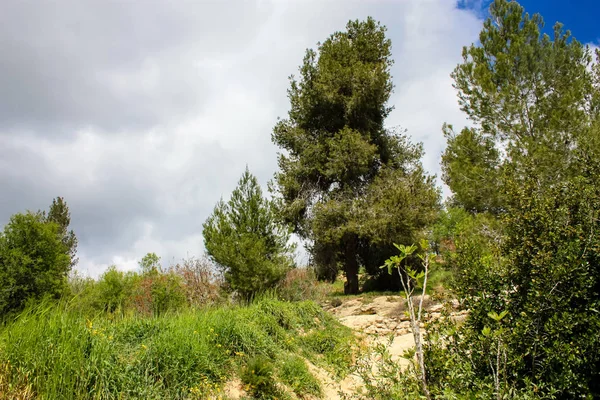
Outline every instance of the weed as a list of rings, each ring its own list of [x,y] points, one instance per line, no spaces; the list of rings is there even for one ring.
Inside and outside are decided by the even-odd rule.
[[[274,399],[281,398],[282,394],[280,390],[275,383],[274,376],[274,368],[272,362],[265,356],[260,355],[250,359],[246,367],[242,369],[241,378],[242,382],[245,384],[245,388],[254,398],[263,399]]]
[[[310,372],[304,360],[297,356],[291,354],[281,360],[278,374],[282,382],[292,389],[295,394],[302,398],[310,395],[320,397],[322,390],[319,382]]]
[[[311,360],[316,363],[333,371],[339,378],[347,374],[352,363],[353,352],[348,350],[354,343],[353,337],[350,333],[349,328],[344,327],[340,327],[336,329],[322,329],[314,330],[301,338],[304,347],[311,352],[321,356],[322,357],[312,357]]]
[[[40,398],[125,398],[129,399],[202,398],[218,394],[225,382],[246,366],[264,359],[273,359],[271,365],[284,366],[292,353],[302,354],[340,371],[347,370],[353,335],[313,302],[292,303],[264,297],[247,306],[223,306],[219,308],[187,309],[177,314],[169,313],[158,316],[134,316],[99,313],[91,317],[66,303],[56,304],[44,303],[28,309],[0,329],[0,366],[11,364],[11,368],[0,371],[0,391],[11,398],[27,398],[30,394]],[[301,370],[296,359],[280,374],[274,374],[271,378],[285,379],[292,389],[302,394],[317,391],[306,370]],[[292,377],[293,371],[301,371],[297,380]],[[308,332],[304,341],[303,332]]]

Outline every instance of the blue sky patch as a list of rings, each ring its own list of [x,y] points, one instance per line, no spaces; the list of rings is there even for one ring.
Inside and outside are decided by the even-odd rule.
[[[531,16],[536,13],[541,14],[545,22],[545,27],[544,32],[552,36],[552,31],[553,25],[557,22],[561,22],[566,29],[570,30],[573,36],[582,43],[592,43],[598,45],[600,44],[600,30],[598,22],[598,17],[600,14],[600,0],[577,0],[573,1],[555,0],[520,0],[519,2]],[[491,1],[487,0],[459,0],[457,3],[459,8],[473,9],[486,11]]]

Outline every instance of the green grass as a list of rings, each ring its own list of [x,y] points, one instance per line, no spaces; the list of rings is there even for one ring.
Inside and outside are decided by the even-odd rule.
[[[317,387],[308,370],[303,370],[291,354],[301,354],[328,369],[340,374],[349,369],[353,339],[350,331],[344,328],[313,302],[290,303],[271,299],[261,299],[248,306],[234,306],[185,312],[159,317],[132,317],[112,318],[105,313],[89,319],[63,305],[44,305],[29,309],[0,329],[0,366],[6,365],[3,379],[15,387],[29,387],[40,399],[72,398],[83,399],[149,399],[170,398],[175,399],[198,398],[220,391],[224,383],[244,370],[249,360],[264,357],[283,367],[277,375],[298,394],[317,393]]]
[[[322,388],[320,383],[310,372],[304,359],[293,354],[289,354],[281,359],[278,370],[279,370],[278,374],[281,381],[287,385],[293,392],[301,398],[308,396],[315,396],[320,397],[322,393]]]
[[[270,400],[280,399],[287,397],[280,387],[278,387],[275,381],[273,362],[268,358],[262,355],[258,355],[250,359],[246,367],[242,369],[241,379],[248,389],[249,393],[255,398]]]
[[[350,329],[344,326],[339,326],[335,330],[327,328],[317,329],[313,330],[299,339],[301,346],[305,352],[305,357],[314,363],[328,370],[338,377],[344,377],[348,372],[352,362],[353,351],[351,350],[352,346],[355,342]]]
[[[428,287],[433,289],[440,287],[448,287],[453,275],[451,271],[443,267],[444,266],[434,265],[431,270],[428,279]]]

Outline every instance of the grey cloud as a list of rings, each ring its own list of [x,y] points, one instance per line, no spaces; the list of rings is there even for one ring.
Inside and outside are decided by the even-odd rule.
[[[118,1],[10,1],[3,4],[0,19],[0,132],[42,131],[66,136],[80,126],[95,126],[112,132],[149,127],[170,118],[182,117],[200,112],[209,95],[210,78],[196,65],[205,59],[239,51],[250,42],[269,13],[269,7],[252,2],[239,1],[232,3],[217,1],[208,2]]]
[[[141,164],[121,159],[119,151],[97,149],[104,152],[100,164],[90,169],[93,173],[90,178],[77,180],[78,172],[84,175],[85,166],[77,160],[62,160],[74,171],[65,175],[60,172],[60,157],[48,157],[43,150],[4,142],[0,149],[2,191],[0,195],[0,224],[7,223],[9,215],[27,210],[46,210],[54,196],[65,196],[72,214],[72,225],[79,239],[80,246],[92,260],[98,262],[110,260],[113,255],[127,252],[135,241],[143,235],[145,226],[149,221],[157,226],[157,238],[176,241],[199,232],[205,216],[197,213],[196,209],[209,210],[215,202],[213,193],[224,192],[223,174],[214,168],[228,156],[219,145],[211,144],[203,146],[206,153],[201,157],[191,159],[176,175],[170,176],[161,166],[161,159],[157,158],[155,163]],[[122,147],[132,150],[129,145]]]
[[[463,123],[448,74],[460,59],[460,47],[475,39],[480,22],[468,11],[457,11],[452,0],[374,2],[358,1],[177,1],[57,1],[4,2],[0,18],[0,225],[6,222],[11,214],[29,209],[46,209],[54,196],[64,196],[71,208],[72,224],[80,240],[80,268],[96,275],[110,263],[131,267],[145,252],[154,251],[168,261],[202,250],[201,226],[219,198],[229,196],[247,163],[264,188],[276,169],[276,149],[270,141],[270,134],[277,117],[285,117],[289,105],[286,96],[289,75],[296,74],[305,52],[334,31],[343,29],[347,21],[372,15],[388,26],[396,62],[392,71],[397,89],[390,103],[397,105],[388,124],[405,126],[414,140],[425,141],[426,168],[436,173],[443,142],[439,128],[443,122]]]

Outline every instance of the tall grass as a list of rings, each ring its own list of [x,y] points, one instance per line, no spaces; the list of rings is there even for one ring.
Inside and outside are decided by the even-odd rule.
[[[169,314],[158,317],[125,316],[116,318],[110,314],[99,314],[94,318],[87,318],[74,310],[67,304],[54,305],[46,303],[27,309],[15,319],[6,323],[0,331],[0,365],[10,365],[3,372],[2,380],[15,387],[29,388],[40,399],[115,399],[202,398],[219,391],[224,383],[239,373],[251,357],[264,356],[276,361],[289,358],[290,354],[300,354],[318,361],[333,371],[342,370],[347,360],[332,353],[351,353],[352,335],[312,302],[290,303],[264,297],[247,306],[232,306]]]

